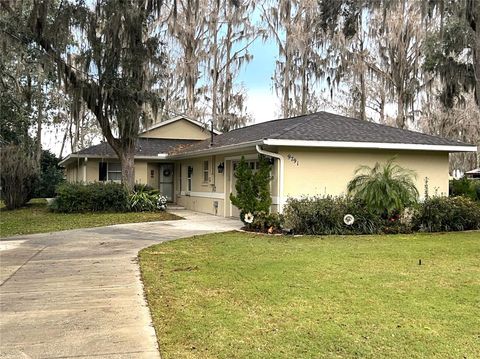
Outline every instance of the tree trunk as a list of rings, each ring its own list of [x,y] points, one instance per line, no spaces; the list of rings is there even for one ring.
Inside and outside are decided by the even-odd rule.
[[[65,130],[62,142],[61,148],[59,154],[59,158],[63,158],[63,153],[65,146],[66,141],[68,136],[68,132],[69,122],[67,122],[67,126]]]
[[[195,92],[196,76],[196,72],[194,68],[196,66],[196,62],[194,58],[193,38],[192,42],[186,47],[185,52],[186,65],[188,68],[188,72],[185,81],[186,90],[187,112],[188,116],[194,116],[195,108]]]
[[[476,27],[478,21],[480,23],[479,19],[480,13],[480,1],[476,1],[474,5],[475,21],[476,19],[475,25],[474,38],[473,61],[474,66],[475,86],[475,99],[476,103],[480,108],[480,27],[478,30]]]
[[[212,94],[212,120],[214,124],[218,127],[219,125],[217,117],[218,107],[217,102],[218,102],[217,98],[218,90],[219,65],[218,56],[218,27],[217,23],[218,21],[219,11],[218,6],[215,6],[214,25],[213,23],[214,30],[214,34],[213,38],[214,46],[212,57],[213,57],[213,68],[211,68],[212,82],[212,90],[211,88]]]
[[[122,183],[130,193],[133,189],[135,184],[135,169],[134,162],[135,146],[130,146],[126,148],[124,148],[120,151],[119,156],[120,161],[122,170]]]
[[[306,114],[307,112],[308,90],[308,82],[307,73],[308,59],[307,54],[303,53],[302,66],[302,80],[301,107],[301,115]]]
[[[38,103],[37,125],[36,144],[36,148],[35,159],[38,166],[40,166],[41,159],[42,155],[42,142],[41,144],[42,137],[42,133],[43,113],[44,103],[43,99],[40,99]]]
[[[365,120],[367,120],[366,113],[366,93],[365,76],[363,70],[362,71],[359,78],[360,80],[360,119]]]
[[[403,96],[401,92],[398,92],[397,99],[397,109],[396,126],[403,129],[405,128],[405,124],[404,105]]]
[[[292,71],[291,64],[290,43],[292,40],[290,35],[291,17],[291,10],[290,6],[287,6],[285,16],[286,29],[285,46],[284,45],[285,55],[284,75],[283,102],[282,106],[283,117],[286,118],[290,116],[290,72]]]
[[[223,97],[223,104],[222,121],[220,129],[222,132],[226,132],[231,129],[230,112],[230,103],[232,88],[232,77],[230,64],[231,62],[232,41],[226,40],[227,45],[226,48],[226,52],[225,56],[226,60],[226,65],[225,69],[224,82],[225,83]],[[230,22],[227,25],[226,39],[231,39],[233,30]],[[228,17],[230,19],[231,9],[229,6],[228,11]]]
[[[289,51],[289,42],[288,29],[287,31],[287,37],[285,45],[285,61],[284,72],[283,97],[282,110],[284,118],[288,118],[290,114],[289,107],[290,92],[289,94],[290,87],[290,75],[291,67],[290,63],[291,61]]]
[[[386,103],[385,97],[385,93],[382,89],[380,96],[379,108],[380,118],[380,123],[384,124],[385,122],[385,101]]]

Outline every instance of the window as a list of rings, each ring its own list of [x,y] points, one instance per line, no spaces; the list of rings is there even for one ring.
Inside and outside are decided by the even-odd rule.
[[[179,189],[180,193],[182,190],[182,186],[183,188],[182,184],[183,180],[182,173],[182,167],[183,167],[180,163],[179,168]]]
[[[107,180],[110,181],[121,181],[122,175],[121,168],[121,164],[119,163],[108,163],[107,166]]]
[[[99,181],[121,181],[122,174],[121,169],[121,164],[119,163],[114,163],[100,162],[99,165]]]
[[[258,170],[260,166],[258,161],[246,161],[247,164],[253,172],[257,172],[255,171]],[[235,162],[233,165],[233,170],[235,171],[238,165],[238,162]]]
[[[187,189],[188,191],[192,191],[192,183],[193,167],[189,166],[188,165],[187,182]]]
[[[204,183],[208,183],[209,181],[209,161],[203,161],[203,181]]]

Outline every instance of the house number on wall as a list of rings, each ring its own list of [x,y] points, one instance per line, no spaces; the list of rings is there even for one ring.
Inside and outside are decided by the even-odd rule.
[[[288,154],[287,157],[287,158],[297,166],[299,166],[299,162],[292,154]]]

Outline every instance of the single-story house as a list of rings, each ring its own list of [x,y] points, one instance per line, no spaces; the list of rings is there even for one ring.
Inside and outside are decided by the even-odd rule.
[[[417,188],[423,197],[426,177],[430,194],[448,195],[449,153],[456,152],[477,151],[477,146],[425,134],[324,112],[254,124],[225,133],[212,133],[200,122],[184,117],[178,117],[154,125],[141,133],[136,147],[135,168],[136,182],[150,185],[157,188],[173,202],[192,210],[223,216],[237,216],[239,212],[232,204],[229,198],[230,193],[235,192],[234,168],[243,155],[253,169],[257,167],[258,154],[269,156],[273,163],[271,189],[273,211],[281,211],[288,197],[338,195],[345,193],[347,184],[353,178],[355,169],[361,165],[372,165],[378,161],[383,162],[395,155],[400,165],[415,171]],[[120,164],[109,144],[102,143],[68,155],[61,163],[65,167],[67,180],[81,182],[120,180]]]

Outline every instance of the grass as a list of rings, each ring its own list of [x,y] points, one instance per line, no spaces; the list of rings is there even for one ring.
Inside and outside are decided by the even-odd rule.
[[[139,259],[146,293],[163,358],[469,358],[480,358],[480,232],[380,236],[274,237],[232,232],[222,234],[208,235],[159,244],[140,251]]]
[[[50,212],[47,208],[45,199],[34,199],[25,207],[20,209],[9,211],[2,206],[0,210],[0,237],[7,237],[16,235],[20,235],[58,231],[72,229],[104,226],[116,224],[158,221],[179,219],[179,217],[167,212],[112,213],[69,213],[67,214]]]

